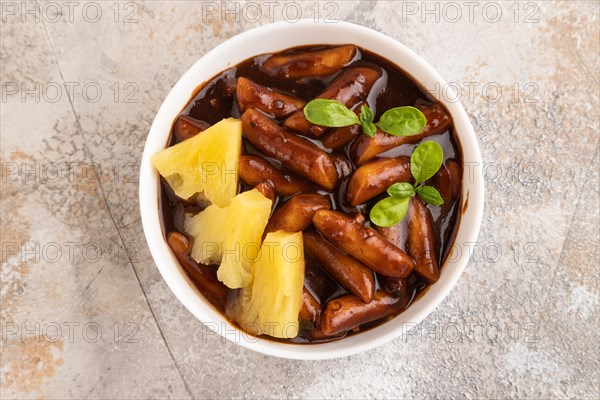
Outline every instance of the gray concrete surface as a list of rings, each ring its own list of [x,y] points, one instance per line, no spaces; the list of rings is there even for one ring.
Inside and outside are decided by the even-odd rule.
[[[46,2],[2,1],[0,33],[2,100],[0,104],[2,176],[1,201],[1,305],[2,339],[0,393],[1,398],[105,399],[172,398],[600,398],[598,290],[599,192],[598,158],[599,120],[599,3],[595,1],[551,2],[413,2],[407,1],[230,3],[228,7],[238,12],[221,14],[219,2],[118,1]],[[238,32],[273,21],[300,15],[313,19],[317,10],[319,19],[327,17],[364,24],[401,41],[428,60],[445,78],[462,88],[461,99],[475,127],[486,164],[486,208],[478,246],[462,278],[440,307],[408,336],[361,355],[325,362],[289,361],[258,355],[209,334],[181,305],[162,280],[145,244],[138,211],[137,169],[146,136],[156,110],[180,75],[202,54]]]

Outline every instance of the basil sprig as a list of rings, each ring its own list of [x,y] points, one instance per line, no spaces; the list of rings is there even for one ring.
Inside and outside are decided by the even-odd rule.
[[[444,202],[438,190],[431,186],[422,185],[420,184],[429,179],[438,171],[442,164],[443,160],[443,151],[441,147],[437,142],[431,141],[427,141],[418,146],[411,155],[410,166],[411,173],[415,181],[414,186],[407,182],[397,183],[390,186],[387,190],[389,197],[378,202],[370,211],[370,218],[373,223],[381,227],[389,227],[398,223],[403,220],[407,212],[410,199],[416,195],[425,202],[432,205],[442,205]]]
[[[304,114],[308,121],[314,124],[329,127],[339,127],[348,126],[356,124],[360,125],[364,133],[371,137],[374,136],[378,128],[394,136],[410,136],[418,134],[422,131],[426,123],[426,119],[423,113],[415,107],[406,106],[393,108],[388,110],[383,114],[378,122],[374,123],[374,115],[371,109],[367,106],[363,105],[358,116],[352,111],[342,104],[335,100],[323,99],[316,99],[309,102],[304,108]]]

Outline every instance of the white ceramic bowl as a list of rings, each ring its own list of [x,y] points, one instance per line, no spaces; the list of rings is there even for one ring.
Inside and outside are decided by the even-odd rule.
[[[172,123],[190,99],[196,88],[222,71],[256,55],[275,52],[300,45],[323,44],[355,44],[383,56],[398,65],[426,88],[445,87],[445,81],[432,67],[411,50],[390,37],[365,27],[348,23],[315,23],[311,20],[302,20],[296,23],[274,23],[244,32],[224,42],[200,58],[181,78],[166,97],[155,118],[146,141],[140,172],[139,201],[144,232],[152,255],[162,276],[175,295],[191,313],[208,327],[229,340],[254,351],[277,357],[309,360],[342,357],[368,350],[399,337],[415,326],[437,307],[457,281],[469,260],[471,246],[463,245],[476,241],[483,212],[484,193],[480,153],[476,137],[467,115],[459,102],[454,102],[455,96],[446,94],[446,100],[432,93],[451,113],[466,165],[477,167],[464,168],[461,209],[468,203],[459,225],[454,248],[443,267],[439,281],[431,286],[418,301],[397,317],[371,330],[336,341],[322,344],[296,345],[255,338],[238,330],[210,305],[188,279],[164,239],[159,212],[159,175],[151,165],[149,157],[166,147]]]

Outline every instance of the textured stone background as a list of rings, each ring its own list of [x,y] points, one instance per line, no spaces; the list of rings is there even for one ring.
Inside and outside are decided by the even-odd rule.
[[[459,397],[598,398],[600,393],[598,289],[599,193],[599,5],[598,1],[455,3],[459,9],[446,3],[383,1],[274,3],[257,3],[264,13],[256,18],[256,7],[238,2],[238,14],[211,14],[218,3],[151,1],[144,2],[84,1],[71,8],[63,2],[40,3],[32,15],[35,3],[2,1],[1,46],[2,267],[1,272],[1,398],[370,398]],[[320,19],[327,17],[364,24],[407,44],[463,90],[461,99],[476,130],[486,166],[486,209],[477,249],[462,278],[440,307],[408,336],[356,357],[322,362],[289,361],[258,355],[206,333],[202,325],[187,312],[163,282],[145,244],[138,211],[137,171],[146,135],[157,109],[176,80],[200,56],[232,35],[286,16],[314,18],[316,10]]]

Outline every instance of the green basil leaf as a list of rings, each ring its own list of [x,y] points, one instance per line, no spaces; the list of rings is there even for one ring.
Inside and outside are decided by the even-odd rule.
[[[442,164],[443,160],[443,151],[441,146],[437,142],[431,141],[427,141],[418,146],[414,151],[411,157],[410,166],[411,173],[415,179],[415,185],[425,181],[433,176],[438,171]]]
[[[373,122],[373,121],[374,116],[372,110],[367,106],[363,105],[362,107],[361,105],[361,111],[359,117],[360,122],[362,123],[366,123]]]
[[[426,118],[421,111],[414,107],[406,106],[402,107],[397,107],[386,111],[381,117],[379,121],[376,125],[384,131],[392,135],[399,136],[410,136],[418,134],[422,131],[426,123]]]
[[[389,197],[382,200],[373,207],[370,212],[370,218],[373,223],[381,227],[390,227],[401,221],[405,216],[407,212],[410,198],[409,197],[400,199],[393,197]]]
[[[377,131],[377,128],[373,122],[362,122],[361,125],[363,132],[367,135],[371,137],[374,137]]]
[[[443,204],[444,202],[438,190],[431,186],[420,186],[416,188],[417,195],[425,202],[429,204],[438,206]]]
[[[374,115],[371,109],[366,105],[361,106],[361,111],[359,115],[359,118],[362,129],[365,134],[373,138],[377,130],[377,128],[373,122]]]
[[[400,183],[396,183],[392,185],[387,189],[387,193],[392,197],[399,198],[411,197],[415,195],[415,190],[411,184],[406,182],[402,182]]]
[[[360,123],[358,118],[355,113],[342,104],[334,100],[322,99],[316,99],[309,102],[304,108],[304,116],[312,123],[318,125],[329,127],[342,127]]]

